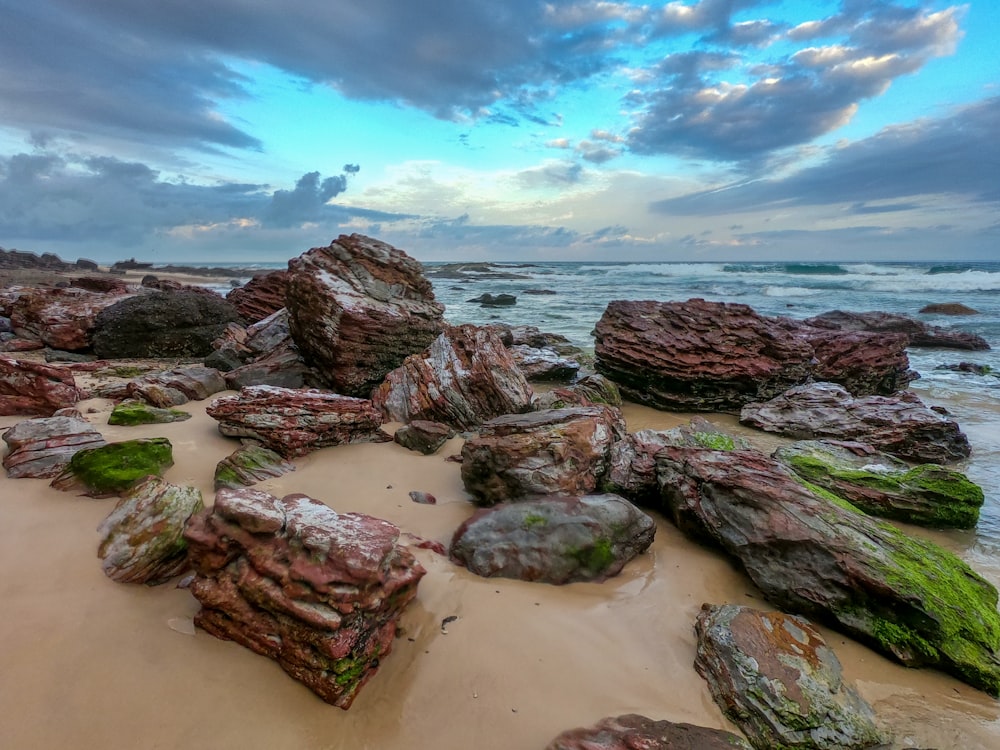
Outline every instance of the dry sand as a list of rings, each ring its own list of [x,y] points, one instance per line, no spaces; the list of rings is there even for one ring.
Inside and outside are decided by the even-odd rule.
[[[47,481],[3,478],[0,484],[0,749],[186,748],[296,750],[330,749],[371,750],[543,748],[559,731],[625,712],[730,729],[694,668],[693,622],[702,602],[766,605],[748,579],[719,554],[694,545],[661,519],[653,546],[609,582],[558,586],[476,577],[427,549],[415,552],[428,571],[391,654],[348,712],[329,706],[266,659],[194,629],[195,599],[184,589],[116,584],[102,574],[96,555],[96,527],[114,505],[114,499],[94,500],[50,489]],[[390,443],[326,448],[297,461],[297,471],[257,486],[279,496],[301,491],[339,510],[364,512],[393,521],[405,532],[444,542],[473,510],[461,485],[458,465],[444,459],[462,447],[457,437],[434,456],[424,457]],[[1000,746],[1000,703],[941,673],[905,669],[838,634],[824,630],[850,678],[899,737],[899,747],[994,748]],[[81,407],[109,440],[165,435],[174,445],[175,464],[165,476],[171,482],[198,486],[210,503],[214,465],[239,444],[220,435],[201,402],[183,406],[195,416],[185,423],[124,428],[106,425],[111,402],[91,399]],[[673,426],[681,418],[630,405],[626,412],[632,429]],[[434,493],[437,505],[411,503],[410,489]],[[3,417],[0,429],[21,418]],[[458,617],[443,630],[443,618]]]

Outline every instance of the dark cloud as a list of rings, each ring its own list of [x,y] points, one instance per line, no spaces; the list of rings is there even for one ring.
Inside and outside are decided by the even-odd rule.
[[[274,192],[264,218],[266,224],[279,227],[288,227],[306,222],[321,221],[328,208],[327,202],[346,190],[348,177],[360,170],[358,166],[347,164],[343,174],[322,179],[318,171],[305,174],[299,180],[293,190],[279,190]]]

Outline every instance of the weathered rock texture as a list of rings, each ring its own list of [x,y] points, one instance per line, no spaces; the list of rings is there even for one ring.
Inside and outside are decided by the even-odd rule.
[[[140,399],[160,408],[165,408],[186,403],[192,400],[199,401],[226,389],[226,383],[219,371],[213,368],[200,366],[194,366],[175,369],[163,372],[149,374],[133,380],[128,384],[126,390],[129,396]]]
[[[76,409],[65,409],[52,416],[21,421],[3,433],[3,439],[9,449],[3,459],[3,464],[10,478],[52,478],[61,473],[75,453],[80,450],[105,445],[105,440]]]
[[[94,351],[103,358],[156,357],[205,357],[212,351],[211,342],[218,337],[228,323],[238,320],[239,316],[234,307],[217,295],[190,291],[164,292],[154,291],[128,298],[105,308],[97,315],[92,339]]]
[[[814,383],[791,389],[767,402],[746,404],[740,414],[740,422],[766,431],[801,439],[829,438],[867,443],[885,452],[910,461],[924,463],[947,463],[969,457],[971,450],[968,440],[955,421],[925,406],[915,394],[907,392],[894,397],[873,396],[854,398],[843,387],[830,383]]]
[[[95,497],[105,497],[118,494],[130,488],[141,479],[151,475],[159,476],[173,464],[171,443],[165,438],[152,438],[110,443],[99,447],[80,450],[74,453],[64,470],[51,482],[51,486],[61,490],[84,489],[86,494]]]
[[[965,315],[976,315],[980,312],[961,303],[951,303],[932,303],[924,306],[918,312],[922,314],[938,314],[958,316]]]
[[[561,734],[546,746],[546,750],[750,750],[750,746],[741,738],[729,732],[701,727],[685,723],[676,723],[664,720],[656,721],[637,714],[629,714],[620,716],[604,718],[592,727],[569,730]]]
[[[135,485],[122,496],[113,510],[97,529],[101,536],[98,548],[98,556],[101,560],[104,573],[113,580],[124,583],[161,584],[182,573],[188,568],[187,545],[182,535],[186,521],[195,513],[204,509],[201,493],[196,488],[175,486],[153,475]]]
[[[514,345],[508,349],[513,359],[528,381],[570,381],[575,377],[580,368],[580,362],[560,356],[555,350],[547,347],[539,348],[530,347],[525,345]]]
[[[894,527],[808,490],[775,460],[755,451],[723,451],[667,447],[657,454],[658,477],[665,509],[680,529],[692,537],[717,545],[738,560],[769,600],[786,611],[815,618],[849,634],[909,666],[933,665],[992,695],[1000,695],[1000,624],[996,589],[955,556],[926,540],[907,537]]]
[[[30,361],[20,361],[0,356],[0,415],[31,415],[50,416],[58,410],[74,406],[81,398],[81,392],[76,386],[75,379],[70,371]]]
[[[425,571],[408,550],[397,544],[399,529],[385,521],[361,514],[339,514],[305,495],[290,495],[282,499],[255,490],[222,490],[218,491],[214,508],[193,516],[185,531],[196,576],[190,590],[203,606],[195,618],[196,624],[216,637],[233,640],[262,655],[275,659],[290,676],[300,681],[327,702],[348,709],[362,686],[372,677],[393,646],[398,618],[417,592],[417,585]]]
[[[308,365],[314,366],[336,391],[347,395],[367,397],[389,372],[400,365],[406,357],[427,347],[443,328],[443,306],[435,301],[431,284],[423,275],[420,264],[401,251],[385,243],[357,234],[341,236],[328,247],[312,249],[290,262],[286,298],[291,334]]]
[[[277,270],[255,276],[243,286],[232,290],[226,296],[227,301],[234,306],[243,320],[251,324],[265,319],[285,306],[288,271]]]
[[[454,437],[456,433],[454,429],[441,423],[423,420],[414,420],[396,430],[393,437],[395,442],[410,450],[417,451],[427,456],[437,452],[450,438]]]
[[[252,485],[269,478],[274,478],[295,470],[294,464],[286,461],[276,452],[251,442],[238,449],[217,464],[214,477],[214,487],[217,491],[222,488],[238,489]]]
[[[867,331],[881,333],[900,333],[907,337],[909,346],[918,347],[935,347],[968,350],[989,350],[989,344],[981,337],[974,334],[932,326],[906,316],[882,312],[864,312],[860,313],[834,310],[809,319],[805,323],[816,327],[840,330]]]
[[[461,474],[465,487],[473,496],[474,504],[485,506],[541,494],[584,495],[594,491],[609,468],[609,458],[612,444],[626,435],[624,420],[619,410],[601,406],[549,410],[499,417],[483,425],[478,436],[472,437],[463,445]]]
[[[132,426],[150,424],[184,421],[191,418],[191,414],[180,410],[154,407],[142,401],[134,400],[127,400],[115,406],[108,419],[108,425]]]
[[[103,309],[124,299],[121,293],[113,294],[98,293],[77,288],[57,288],[53,289],[36,289],[19,296],[13,305],[11,315],[13,330],[20,336],[31,339],[36,339],[53,348],[68,351],[89,349],[97,316]]]
[[[934,464],[924,464],[912,467],[863,443],[828,441],[799,441],[776,449],[774,456],[805,481],[829,491],[867,513],[915,524],[943,528],[971,528],[976,525],[984,498],[983,490],[963,474]]]
[[[500,505],[480,510],[460,526],[451,541],[450,559],[485,577],[496,576],[555,584],[563,584],[575,581],[602,580],[619,572],[625,564],[651,544],[655,534],[655,523],[631,503],[616,495],[605,494],[580,497],[549,496],[530,501]]]
[[[617,407],[621,407],[622,401],[621,394],[615,383],[602,375],[592,374],[579,379],[571,385],[556,388],[536,394],[533,398],[533,408],[539,410],[572,406],[588,406],[600,404]]]
[[[253,438],[287,458],[301,456],[322,447],[349,443],[390,441],[392,437],[381,431],[382,417],[371,401],[314,390],[289,389],[270,386],[251,386],[241,390],[238,395],[218,398],[207,407],[206,412],[219,422],[219,430],[225,436]]]
[[[531,407],[532,390],[505,347],[491,330],[470,325],[463,325],[446,329],[422,354],[409,356],[400,367],[390,372],[373,395],[373,400],[390,420],[404,422],[420,419],[440,422],[461,430],[473,428],[497,416],[528,411]]]
[[[707,681],[713,697],[725,715],[741,728],[755,747],[765,750],[776,748],[797,748],[816,750],[858,750],[883,745],[886,739],[876,726],[872,709],[853,688],[843,682],[840,662],[813,625],[805,619],[776,612],[767,613],[736,605],[713,606],[705,604],[696,621],[698,644],[695,667]]]

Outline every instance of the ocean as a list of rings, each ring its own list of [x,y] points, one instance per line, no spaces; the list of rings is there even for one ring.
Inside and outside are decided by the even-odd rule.
[[[994,349],[982,352],[910,348],[911,367],[921,375],[910,387],[926,404],[946,407],[969,437],[974,452],[969,460],[955,466],[984,488],[986,499],[976,530],[926,533],[958,553],[990,581],[1000,588],[1000,263],[561,263],[498,263],[444,276],[449,264],[424,263],[437,297],[446,307],[446,317],[451,324],[504,322],[516,325],[534,325],[545,331],[562,334],[584,349],[593,350],[592,330],[611,299],[678,301],[694,298],[747,304],[762,314],[804,319],[829,310],[876,311],[905,314],[931,324],[975,333],[986,339]],[[925,304],[957,301],[979,312],[968,316],[925,315],[918,312]],[[469,300],[484,293],[516,295],[516,304],[508,307],[485,307]],[[992,373],[983,376],[937,368],[963,361],[991,367]]]

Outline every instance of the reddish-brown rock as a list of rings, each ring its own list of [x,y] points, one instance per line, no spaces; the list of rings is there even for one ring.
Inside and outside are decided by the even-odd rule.
[[[750,745],[737,735],[721,730],[705,728],[685,723],[676,723],[664,720],[656,721],[637,714],[629,714],[620,716],[604,718],[592,727],[574,729],[562,733],[547,746],[545,750],[751,750]]]
[[[77,451],[87,448],[99,447],[106,442],[102,436],[76,409],[69,408],[60,411],[52,416],[23,420],[3,433],[3,440],[7,443],[8,451],[3,459],[3,464],[10,478],[51,478],[60,474]]]
[[[447,440],[455,436],[455,430],[447,425],[424,420],[415,420],[399,428],[394,432],[393,440],[407,449],[419,452],[425,455],[430,455],[437,452]]]
[[[213,508],[193,516],[184,532],[196,575],[190,590],[203,606],[195,618],[196,625],[219,638],[232,640],[274,660],[290,675],[328,702],[346,710],[392,649],[400,614],[417,593],[417,584],[425,572],[409,550],[397,544],[399,529],[385,521],[357,513],[340,514],[305,495],[289,495],[281,500],[258,490],[219,490]]]
[[[909,361],[906,351],[908,338],[901,334],[858,331],[833,331],[814,328],[799,324],[796,330],[813,349],[814,355],[810,376],[813,380],[838,383],[856,396],[875,395],[890,395],[907,387],[918,375],[909,369]]]
[[[853,312],[834,310],[804,321],[811,326],[844,331],[867,331],[881,333],[898,333],[906,336],[911,347],[934,347],[967,350],[987,350],[991,348],[983,338],[975,334],[928,325],[918,320],[903,315],[881,312]]]
[[[322,447],[350,443],[391,441],[391,437],[381,430],[382,417],[371,401],[309,389],[290,389],[271,386],[251,386],[241,390],[238,395],[218,398],[206,409],[207,413],[219,422],[219,430],[223,435],[255,439],[287,458],[301,456]]]
[[[125,390],[130,397],[140,399],[158,407],[165,408],[186,403],[192,400],[203,400],[227,388],[226,382],[219,371],[213,368],[198,366],[191,366],[146,375],[129,382]]]
[[[328,247],[312,249],[290,262],[286,297],[291,335],[307,363],[316,368],[335,391],[348,395],[368,397],[390,371],[399,366],[407,356],[421,351],[429,345],[443,328],[443,305],[435,301],[431,284],[424,276],[420,264],[401,251],[385,243],[357,234],[341,236]]]
[[[285,301],[288,277],[288,272],[283,269],[255,276],[243,286],[232,290],[226,295],[226,299],[236,308],[242,318],[248,323],[255,323],[264,319],[286,306]]]
[[[417,419],[440,422],[461,430],[472,428],[499,415],[525,412],[531,408],[532,390],[507,350],[493,331],[468,324],[447,329],[422,354],[408,356],[402,366],[388,373],[385,380],[373,394],[373,400],[389,420],[407,422]]]
[[[20,336],[41,341],[47,346],[60,350],[75,351],[87,349],[91,346],[96,319],[100,311],[130,296],[120,291],[105,293],[72,287],[68,288],[39,289],[20,295],[13,304],[11,314],[13,330]]]
[[[66,370],[30,361],[20,361],[0,356],[0,415],[32,415],[49,416],[61,409],[74,406],[83,396],[77,387],[72,373]]]

